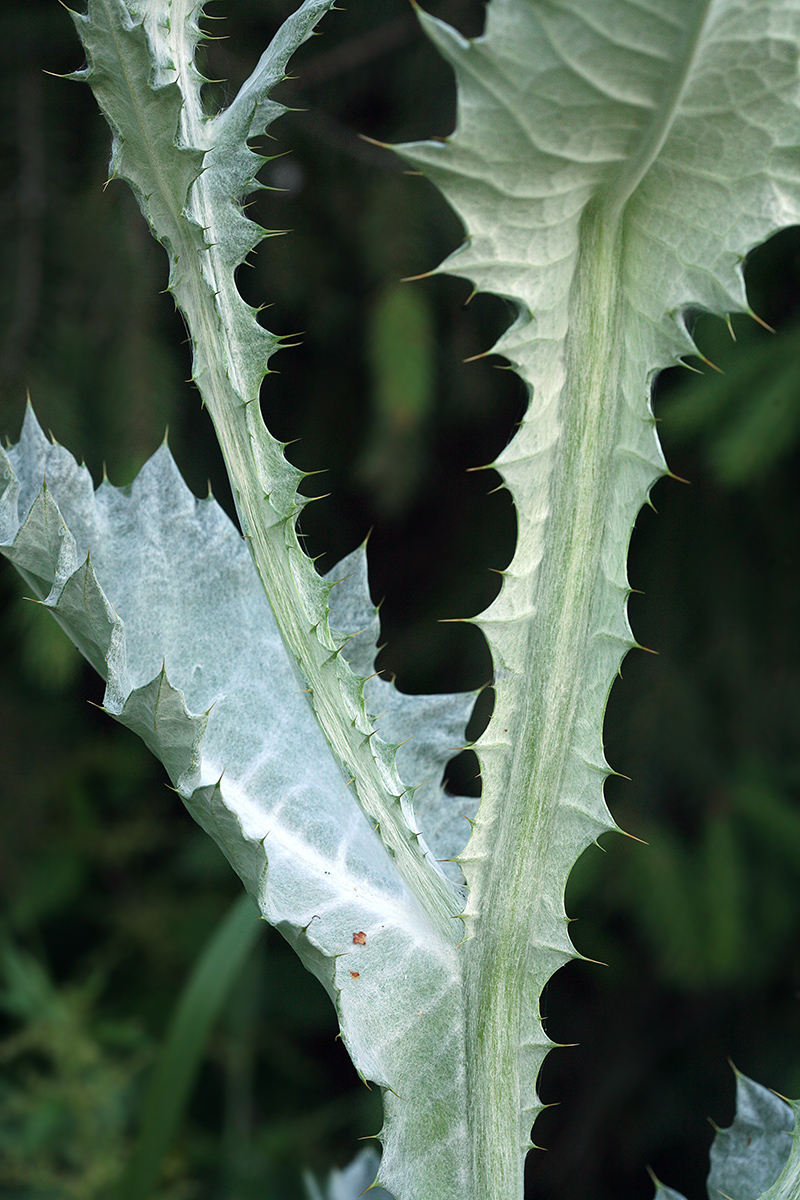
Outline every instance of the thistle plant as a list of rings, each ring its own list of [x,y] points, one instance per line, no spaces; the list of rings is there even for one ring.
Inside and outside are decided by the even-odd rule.
[[[551,1044],[539,1015],[539,998],[551,974],[574,956],[564,905],[566,879],[582,851],[616,826],[604,802],[603,713],[620,661],[636,643],[627,618],[627,550],[634,519],[665,467],[649,402],[655,373],[697,352],[686,316],[693,307],[721,315],[750,312],[741,271],[746,251],[800,217],[800,5],[789,0],[662,0],[658,8],[631,0],[490,0],[484,35],[472,41],[422,13],[420,23],[456,73],[459,121],[450,138],[396,147],[404,160],[433,179],[465,226],[465,243],[440,268],[512,302],[517,317],[495,346],[523,380],[530,402],[517,433],[494,463],[516,506],[518,543],[496,599],[477,621],[495,665],[493,716],[475,746],[481,770],[481,803],[453,796],[440,784],[445,764],[461,745],[474,696],[406,696],[374,673],[379,618],[368,591],[364,546],[322,576],[297,539],[302,475],[264,424],[259,401],[271,357],[282,345],[237,290],[236,272],[264,235],[243,210],[265,160],[249,146],[283,111],[270,93],[333,0],[306,0],[282,27],[232,102],[214,114],[204,111],[195,56],[203,13],[195,0],[90,0],[86,14],[73,14],[88,60],[83,72],[113,132],[110,176],[127,180],[170,261],[169,287],[192,335],[194,380],[216,431],[231,483],[242,535],[211,499],[198,501],[186,489],[165,446],[158,450],[128,490],[99,486],[27,416],[19,444],[4,455],[0,527],[4,552],[105,680],[105,711],[140,734],[163,763],[189,811],[219,844],[267,920],[279,929],[332,997],[346,1046],[360,1075],[382,1087],[385,1115],[378,1183],[397,1200],[511,1200],[522,1195],[524,1159],[539,1110],[535,1081]],[[787,1104],[740,1080],[739,1121],[715,1149],[710,1193],[787,1200],[798,1193],[798,1161]]]

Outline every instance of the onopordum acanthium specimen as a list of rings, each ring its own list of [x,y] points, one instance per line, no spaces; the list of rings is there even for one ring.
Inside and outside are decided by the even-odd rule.
[[[509,1200],[522,1194],[522,1167],[536,1113],[536,1075],[550,1045],[538,1015],[539,995],[551,974],[573,955],[563,901],[566,878],[582,850],[615,825],[603,801],[605,698],[633,638],[627,619],[626,548],[635,516],[664,467],[648,402],[653,375],[695,349],[684,315],[692,305],[718,313],[748,310],[740,264],[748,249],[800,216],[800,5],[789,0],[662,0],[657,9],[636,0],[491,0],[485,34],[473,43],[426,16],[422,24],[456,71],[459,103],[458,129],[448,140],[399,148],[434,179],[464,223],[466,243],[443,267],[513,301],[519,316],[496,345],[527,385],[531,401],[519,431],[495,464],[516,504],[519,541],[498,597],[477,622],[489,642],[495,669],[494,715],[477,745],[483,791],[477,811],[439,786],[443,765],[463,740],[469,697],[405,697],[372,674],[377,630],[361,551],[323,578],[297,543],[300,477],[263,424],[258,397],[278,341],[241,298],[233,275],[263,235],[241,209],[263,161],[248,145],[282,111],[268,94],[332,0],[307,0],[283,27],[231,104],[215,115],[204,113],[194,58],[202,10],[188,0],[90,0],[87,14],[75,16],[89,64],[84,72],[114,132],[111,174],[128,180],[170,260],[170,287],[193,335],[194,377],[223,447],[244,540],[211,501],[197,502],[183,489],[166,449],[157,453],[127,493],[91,481],[29,418],[19,445],[7,455],[0,525],[6,553],[107,680],[106,709],[146,738],[199,822],[216,838],[261,908],[331,993],[355,1067],[385,1090],[380,1183],[398,1200]],[[793,1196],[798,1168],[793,1150],[780,1183],[761,1178],[771,1197]]]

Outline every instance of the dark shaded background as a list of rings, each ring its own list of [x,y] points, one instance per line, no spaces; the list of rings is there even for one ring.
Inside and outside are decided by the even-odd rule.
[[[609,837],[574,870],[567,899],[577,947],[606,967],[576,962],[549,983],[542,1004],[552,1038],[580,1046],[551,1054],[540,1086],[550,1108],[535,1131],[546,1152],[530,1160],[530,1194],[542,1200],[638,1200],[653,1194],[644,1164],[693,1200],[702,1197],[711,1119],[723,1125],[732,1117],[733,1077],[727,1060],[786,1095],[800,1096],[800,754],[798,750],[798,438],[800,434],[800,239],[790,230],[751,257],[747,270],[752,306],[776,334],[747,319],[698,321],[699,345],[726,373],[673,371],[660,378],[655,404],[670,467],[691,485],[662,480],[634,532],[630,564],[634,632],[659,654],[628,657],[605,722],[608,757],[620,772],[608,795],[619,824],[649,844]],[[302,331],[301,347],[282,353],[264,390],[265,418],[302,468],[328,470],[311,482],[331,496],[303,513],[308,548],[327,568],[372,530],[370,574],[388,642],[380,662],[407,691],[478,687],[490,678],[489,655],[472,628],[436,622],[484,608],[513,549],[514,516],[494,477],[465,469],[489,461],[507,442],[523,403],[521,385],[497,358],[462,362],[488,348],[512,316],[508,306],[448,277],[398,284],[438,263],[460,241],[460,227],[433,189],[359,134],[390,142],[449,133],[455,112],[451,74],[421,37],[405,0],[351,0],[300,53],[284,100],[304,107],[274,126],[273,160],[252,212],[267,228],[293,232],[267,241],[241,286],[251,300],[270,303],[276,332]],[[208,935],[239,889],[217,851],[185,814],[144,747],[96,710],[102,686],[5,567],[0,572],[0,885],[0,1197],[100,1200],[130,1148],[142,1085],[180,988]],[[101,476],[126,484],[165,432],[189,485],[231,504],[213,434],[192,387],[183,324],[165,295],[166,264],[123,184],[105,187],[109,136],[88,89],[50,76],[82,65],[70,18],[54,0],[29,0],[0,8],[0,430],[16,438],[28,388],[42,424]],[[267,930],[214,1034],[181,1135],[170,1154],[158,1200],[297,1200],[302,1168],[345,1163],[380,1120],[378,1098],[358,1081],[339,1044],[329,1002],[275,933]],[[289,6],[282,0],[234,0],[209,6],[227,40],[208,43],[206,74],[231,82],[208,87],[210,105],[232,96]],[[429,7],[469,34],[481,30],[481,3],[443,0]],[[476,764],[467,754],[451,770],[469,782]]]

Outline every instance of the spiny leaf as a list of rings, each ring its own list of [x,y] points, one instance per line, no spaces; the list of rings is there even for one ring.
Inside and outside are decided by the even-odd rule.
[[[535,1112],[534,1081],[548,1044],[538,1018],[537,999],[548,977],[571,953],[562,896],[569,871],[583,848],[614,825],[604,803],[603,711],[622,657],[635,643],[627,618],[626,554],[633,522],[654,481],[665,471],[648,399],[653,373],[694,350],[685,315],[692,306],[716,312],[748,311],[741,269],[744,253],[782,226],[800,218],[800,163],[797,158],[799,8],[795,0],[667,0],[656,7],[635,0],[491,1],[484,35],[472,41],[423,13],[422,25],[456,72],[459,121],[450,139],[399,147],[401,154],[432,177],[464,224],[465,244],[439,267],[514,302],[519,316],[494,349],[507,357],[529,388],[530,406],[517,434],[496,462],[517,506],[518,545],[497,599],[478,621],[489,642],[497,674],[494,716],[477,746],[484,790],[471,841],[460,859],[467,881],[467,1026],[477,1087],[470,1094],[475,1173],[503,1197],[522,1192],[522,1154]]]
[[[736,1071],[736,1112],[734,1122],[729,1128],[718,1130],[711,1148],[711,1165],[708,1182],[709,1200],[725,1195],[732,1200],[793,1200],[800,1177],[800,1160],[795,1133],[798,1105],[788,1103],[772,1092]]]
[[[345,1042],[360,1073],[390,1089],[389,1145],[409,1136],[429,1160],[426,1169],[437,1189],[463,1171],[463,1034],[458,954],[410,892],[392,858],[361,811],[314,718],[276,626],[245,543],[214,500],[197,501],[184,486],[166,446],[158,450],[129,488],[117,489],[105,481],[95,493],[86,470],[45,438],[29,410],[19,444],[0,457],[5,489],[0,497],[0,527],[8,534],[1,551],[23,567],[32,587],[107,680],[104,708],[143,738],[163,763],[190,812],[219,844],[268,920],[279,928],[329,992],[336,1005]],[[402,697],[389,685],[375,679],[390,728],[435,720],[417,751],[411,741],[401,764],[409,792],[424,782],[421,773],[439,769],[463,739],[464,697]],[[375,644],[375,609],[367,593],[363,548],[333,571],[332,593],[343,592],[337,614],[345,624],[357,619],[363,632],[346,643],[352,654],[368,654]],[[439,778],[426,778],[432,800],[442,795]],[[33,489],[45,477],[51,481],[37,493]],[[446,797],[456,812],[463,801]]]
[[[736,1071],[736,1113],[731,1127],[717,1130],[710,1152],[711,1163],[707,1186],[709,1200],[795,1200],[800,1179],[800,1155],[797,1136],[797,1117],[800,1104],[788,1102]],[[686,1200],[681,1194],[656,1180],[655,1200]]]

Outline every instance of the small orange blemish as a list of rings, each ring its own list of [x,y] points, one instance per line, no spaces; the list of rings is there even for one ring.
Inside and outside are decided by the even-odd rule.
[[[350,970],[350,974],[354,979],[358,979],[360,977],[360,973],[356,971]]]
[[[360,931],[353,934],[353,945],[365,945],[366,941],[366,935],[364,931]]]

